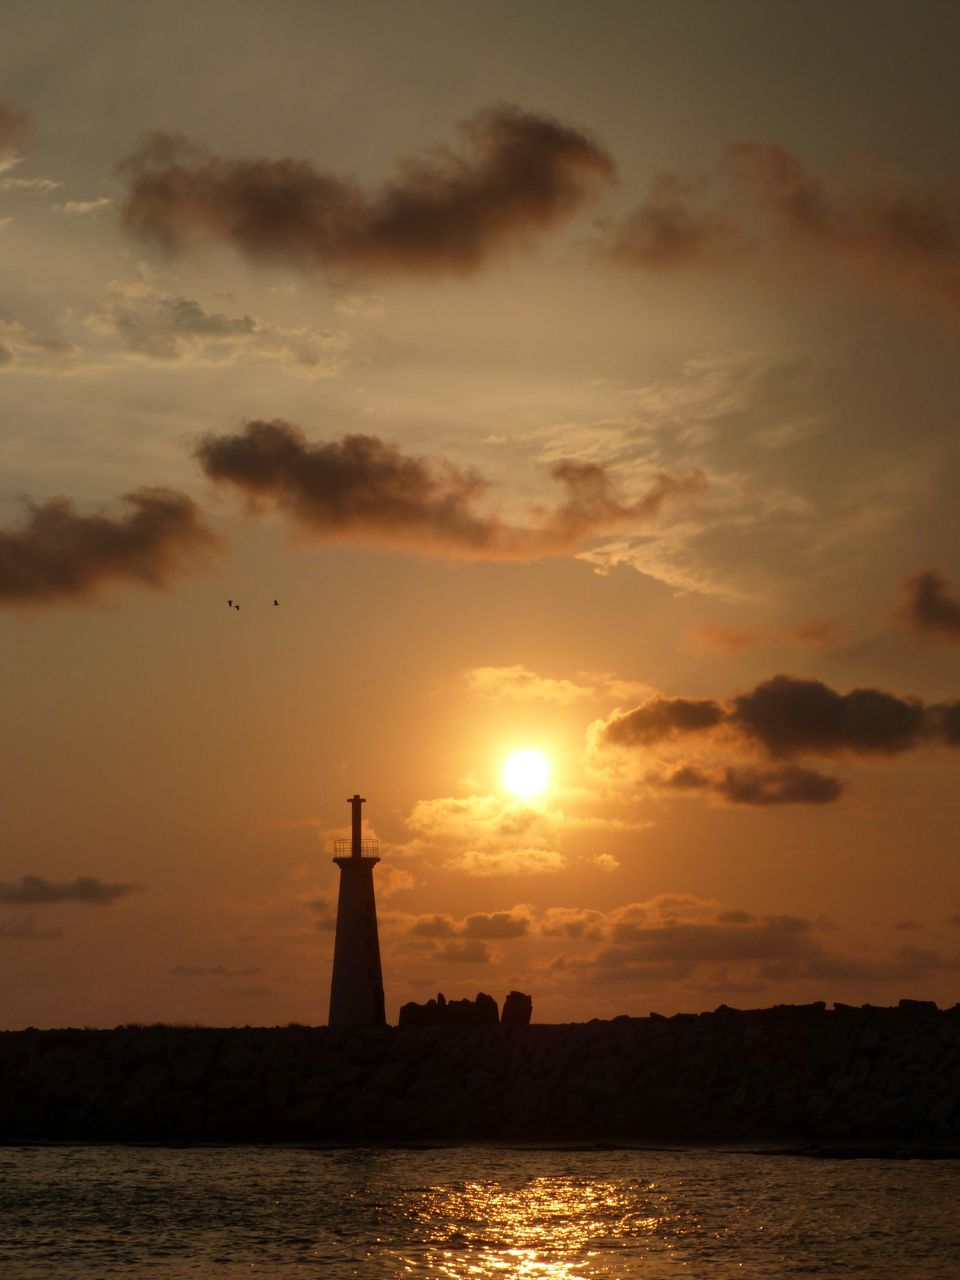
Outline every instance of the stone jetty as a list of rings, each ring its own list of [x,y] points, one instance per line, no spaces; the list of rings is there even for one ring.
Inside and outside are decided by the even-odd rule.
[[[113,1029],[22,1030],[0,1033],[0,1141],[385,1143],[462,1141],[807,1144],[949,1144],[960,1148],[960,1005],[944,1011],[925,1001],[903,1001],[895,1008],[808,1005],[741,1011],[722,1006],[711,1013],[640,1017],[555,1025],[511,1021],[371,1028],[124,1026]]]

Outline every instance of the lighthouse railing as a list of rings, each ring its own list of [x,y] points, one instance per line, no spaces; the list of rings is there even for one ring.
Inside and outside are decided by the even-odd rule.
[[[361,857],[379,858],[379,841],[371,839],[365,839],[361,841],[360,852]],[[336,839],[333,841],[335,857],[348,857],[352,855],[352,840],[348,838]]]

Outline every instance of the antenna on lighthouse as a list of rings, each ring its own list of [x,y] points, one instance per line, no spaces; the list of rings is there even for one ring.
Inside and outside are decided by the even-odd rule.
[[[335,864],[340,868],[340,878],[329,1015],[329,1026],[381,1026],[386,1024],[383,985],[372,869],[380,861],[378,842],[362,839],[362,807],[366,799],[356,793],[346,801],[351,805],[351,840],[335,840]]]

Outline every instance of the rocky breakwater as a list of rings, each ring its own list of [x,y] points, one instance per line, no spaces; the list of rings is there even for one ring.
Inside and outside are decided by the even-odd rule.
[[[909,1144],[960,1143],[960,1006],[944,1011],[922,1002],[903,1002],[895,1008],[800,1006],[743,1012],[722,1007],[710,1014],[618,1019],[569,1025],[507,1024],[412,1026],[355,1031],[293,1026],[281,1028],[119,1027],[113,1030],[27,1030],[0,1034],[0,1139],[175,1142],[534,1141],[649,1141]]]

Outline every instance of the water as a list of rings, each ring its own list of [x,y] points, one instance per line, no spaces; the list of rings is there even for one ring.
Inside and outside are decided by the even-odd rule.
[[[165,1149],[108,1147],[0,1148],[0,1275],[5,1280],[103,1280],[107,1278],[175,1280],[310,1277],[398,1280],[402,1277],[543,1280],[664,1280],[841,1276],[886,1280],[955,1280],[960,1272],[960,1161],[826,1161],[709,1151],[553,1151],[477,1148],[418,1150],[317,1150],[262,1148]]]

